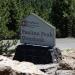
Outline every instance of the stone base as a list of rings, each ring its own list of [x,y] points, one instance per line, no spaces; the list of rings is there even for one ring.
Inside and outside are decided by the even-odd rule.
[[[15,55],[13,59],[16,60],[20,61],[24,61],[33,62],[35,64],[48,64],[53,62],[52,59],[51,52],[50,52],[48,47],[35,46],[29,45],[20,45],[18,46],[17,46]]]

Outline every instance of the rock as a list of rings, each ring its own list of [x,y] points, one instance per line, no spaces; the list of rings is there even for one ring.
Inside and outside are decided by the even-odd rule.
[[[20,62],[19,64],[14,66],[14,70],[21,73],[28,73],[34,75],[32,74],[37,75],[35,74],[39,75],[43,75],[45,74],[38,69],[37,68],[33,63],[25,62]]]
[[[21,62],[9,59],[9,58],[2,56],[0,56],[0,75],[45,75],[45,73],[44,73],[37,68],[36,65],[32,64],[34,63],[26,62]]]
[[[48,75],[55,75],[55,71],[56,72],[59,65],[56,63],[52,64],[47,64],[41,65],[37,65],[38,69],[42,70],[44,72]]]
[[[3,65],[0,65],[0,75],[10,75],[12,71],[11,67]]]
[[[55,49],[58,55],[58,59],[57,59],[59,63],[62,59],[62,55],[61,50],[62,49],[56,48]]]
[[[68,61],[71,61],[69,60],[62,60],[59,64],[59,68],[57,69],[68,70],[73,70],[74,69],[72,64],[74,63]]]
[[[62,56],[61,51],[60,49],[55,47],[55,49],[54,47],[52,53],[51,53],[53,58],[53,62],[57,62],[58,63],[62,60]]]
[[[46,64],[53,63],[53,62],[52,58],[51,53],[48,49],[50,48],[48,47],[39,46],[27,45],[18,45],[16,49],[15,55],[13,59],[15,60],[22,61],[33,62],[35,64]]]
[[[60,69],[67,70],[75,70],[75,50],[66,50],[62,52],[63,59],[62,60],[59,64],[60,68]]]
[[[67,57],[69,57],[75,59],[75,49],[66,49],[68,50],[63,50],[62,54],[64,58]]]
[[[75,75],[75,71],[71,70],[58,70],[57,72],[56,70],[56,75]]]

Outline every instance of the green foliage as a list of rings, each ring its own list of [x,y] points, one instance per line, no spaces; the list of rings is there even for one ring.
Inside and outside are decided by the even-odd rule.
[[[57,38],[61,38],[61,34],[59,29],[56,29],[56,34],[57,32],[56,36]]]
[[[21,14],[20,1],[18,4],[17,1],[13,0],[2,0],[4,1],[0,0],[0,39],[3,39],[1,38],[5,39],[14,37],[18,31],[19,26],[19,22],[20,22],[22,15]]]
[[[19,38],[19,34],[18,36],[20,30],[19,29],[20,23],[22,19],[31,13],[35,13],[40,16],[44,19],[49,22],[57,28],[57,36],[64,37],[70,36],[74,36],[75,38],[75,0],[0,0],[0,41],[1,39],[5,39],[16,38],[14,37]]]
[[[1,40],[0,43],[0,55],[4,55],[8,56],[15,52],[15,50],[13,49],[11,50],[8,48],[12,47],[12,46],[17,44],[17,40],[9,41],[11,40]]]
[[[60,29],[60,33],[62,33],[61,37],[68,37],[66,36],[71,37],[72,37],[73,33],[74,35],[74,31],[73,27],[75,26],[74,21],[73,23],[75,16],[74,18],[75,14],[74,16],[75,11],[74,13],[75,9],[74,7],[75,3],[73,6],[73,1],[75,0],[53,0],[53,3],[51,13],[51,21],[54,26],[56,26],[57,29]],[[73,31],[72,32],[72,30],[73,30]]]

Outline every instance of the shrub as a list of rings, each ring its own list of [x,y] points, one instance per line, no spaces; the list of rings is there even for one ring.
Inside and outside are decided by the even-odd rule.
[[[0,55],[4,55],[8,56],[12,54],[12,52],[13,54],[15,50],[14,49],[10,50],[9,51],[9,47],[10,47],[17,44],[17,40],[9,41],[11,40],[1,40],[0,43]]]

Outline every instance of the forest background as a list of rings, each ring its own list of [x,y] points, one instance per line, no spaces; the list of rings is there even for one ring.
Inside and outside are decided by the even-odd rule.
[[[19,27],[22,19],[29,15],[30,13],[34,13],[38,15],[51,24],[56,27],[56,37],[60,38],[71,37],[75,37],[75,0],[0,0],[0,40],[5,39],[15,39],[15,38],[19,39],[21,37],[19,36],[20,32]]]

